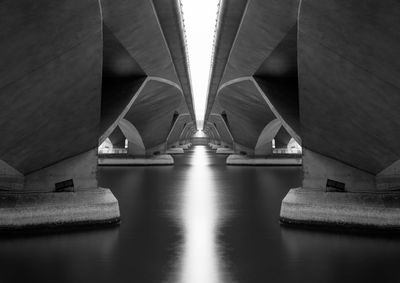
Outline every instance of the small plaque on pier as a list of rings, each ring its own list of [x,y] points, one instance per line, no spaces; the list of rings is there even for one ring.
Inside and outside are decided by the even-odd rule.
[[[344,183],[329,179],[327,179],[326,190],[326,192],[345,192],[345,183]]]
[[[61,182],[55,183],[55,191],[58,192],[74,192],[74,186],[73,179],[69,179]]]

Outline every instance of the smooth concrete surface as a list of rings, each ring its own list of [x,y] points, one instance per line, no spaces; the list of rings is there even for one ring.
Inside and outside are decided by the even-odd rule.
[[[247,4],[248,0],[222,0],[219,4],[219,9],[215,37],[213,59],[214,64],[211,67],[212,76],[211,74],[207,99],[207,106],[204,121],[208,121],[209,116],[214,105],[221,79],[222,79],[234,40],[240,25],[241,20]]]
[[[226,161],[227,166],[228,165],[240,165],[259,166],[263,166],[261,165],[268,166],[282,165],[285,166],[301,166],[302,164],[302,158],[298,157],[299,158],[289,158],[287,157],[283,158],[275,157],[277,158],[271,157],[266,158],[258,157],[251,157],[244,155],[232,154],[230,155],[229,155]]]
[[[172,165],[174,164],[174,160],[172,156],[168,154],[160,154],[162,155],[158,155],[150,157],[137,157],[133,158],[128,156],[126,157],[107,157],[101,156],[98,160],[98,164],[102,166],[108,166],[127,165],[140,166],[163,165]]]
[[[231,131],[227,122],[229,123],[227,119],[227,115],[221,116],[223,115],[215,114],[210,114],[208,120],[205,124],[207,129],[208,126],[210,130],[209,134],[210,133],[214,133],[212,135],[214,139],[222,141],[231,146],[233,146],[234,140]]]
[[[323,225],[334,225],[346,227],[359,227],[379,229],[400,229],[400,193],[359,193],[337,192],[325,192],[318,190],[314,190],[298,188],[290,190],[283,200],[280,214],[281,220],[286,223]]]
[[[188,55],[186,43],[186,37],[184,27],[184,23],[183,14],[181,6],[182,5],[180,0],[171,0],[167,1],[163,0],[154,0],[153,4],[157,14],[159,22],[161,27],[171,55],[172,60],[174,63],[175,69],[182,88],[185,99],[185,103],[187,107],[190,118],[194,121],[196,121],[195,113],[193,105],[193,97],[191,89],[191,81],[190,76]]]
[[[131,1],[119,0],[113,1],[101,0],[103,17],[105,53],[104,53],[102,115],[100,143],[110,135],[121,119],[126,119],[136,127],[143,141],[147,155],[151,155],[157,151],[160,146],[166,143],[175,143],[180,134],[184,123],[175,126],[175,117],[186,114],[188,121],[195,122],[190,82],[188,74],[187,55],[181,7],[179,1],[157,1],[137,0]],[[167,140],[171,135],[171,141]]]
[[[259,137],[256,145],[254,151],[254,155],[257,156],[265,156],[271,154],[273,150],[272,145],[272,141],[275,137],[280,129],[283,128],[282,125],[281,121],[279,119],[275,119],[268,123],[264,128]]]
[[[47,0],[37,3],[25,0],[17,1],[7,0],[1,2],[0,17],[2,21],[0,32],[0,104],[1,108],[0,121],[0,158],[23,174],[31,173],[96,147],[99,131],[102,70],[102,26],[100,6],[98,0],[87,0],[76,2],[62,0],[55,5],[53,1]]]
[[[187,130],[187,126],[190,124],[194,125],[192,121],[191,123],[191,116],[188,114],[180,114],[176,119],[176,120],[173,125],[166,140],[167,146],[168,148],[176,143],[179,143],[180,140],[186,138],[185,134],[185,127]]]
[[[73,192],[32,193],[0,193],[0,230],[35,228],[44,227],[56,227],[87,224],[85,225],[113,223],[119,222],[120,214],[118,202],[112,193],[109,189],[98,188],[96,189],[84,190]]]
[[[153,154],[148,150],[165,142],[174,124],[174,117],[177,113],[177,111],[181,104],[183,98],[182,93],[179,87],[158,81],[151,81],[141,93],[129,110],[126,114],[124,118],[134,125],[138,131],[143,141],[147,154]]]
[[[185,153],[183,148],[170,148],[166,150],[166,153],[169,154],[183,154]]]
[[[351,166],[375,175],[400,159],[400,149],[398,142],[400,135],[400,114],[399,110],[400,100],[399,92],[400,88],[400,64],[396,50],[400,49],[400,32],[398,18],[400,3],[396,1],[378,2],[371,0],[361,2],[354,0],[344,2],[318,1],[302,1],[299,14],[298,47],[300,105],[303,145],[310,150],[340,161]]]
[[[220,147],[216,149],[216,154],[232,154],[235,152],[230,148]]]
[[[226,114],[226,121],[234,141],[246,147],[254,150],[260,135],[267,124],[276,119],[276,117],[252,81],[243,81],[238,83],[233,83],[220,89],[218,95],[217,99]]]
[[[303,147],[303,180],[302,187],[324,191],[326,186],[327,179],[334,180],[345,184],[346,191],[354,192],[371,191],[376,191],[376,179],[374,175],[339,161],[314,152]]]

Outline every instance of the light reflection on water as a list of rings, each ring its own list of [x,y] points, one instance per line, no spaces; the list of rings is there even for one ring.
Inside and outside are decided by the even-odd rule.
[[[170,282],[193,283],[215,283],[232,282],[232,280],[227,280],[227,274],[221,253],[218,241],[218,230],[221,224],[223,206],[219,199],[218,192],[213,179],[213,174],[205,147],[196,146],[190,160],[191,167],[189,170],[183,189],[179,221],[183,231],[183,241],[180,252],[178,265],[174,277]]]

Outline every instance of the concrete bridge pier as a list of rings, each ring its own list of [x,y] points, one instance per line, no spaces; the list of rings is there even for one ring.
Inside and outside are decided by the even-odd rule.
[[[0,56],[0,105],[2,106],[0,124],[0,229],[16,229],[55,226],[108,223],[118,222],[120,217],[118,202],[109,189],[99,188],[97,182],[97,142],[99,131],[102,70],[102,20],[99,2],[94,0],[80,2],[60,1],[56,5],[51,1],[32,2],[24,0],[17,2],[7,0],[2,2],[1,17],[6,23],[0,29],[2,40]]]
[[[394,51],[400,49],[398,14],[400,7],[398,2],[380,3],[370,0],[362,2],[354,0],[343,2],[317,1],[301,1],[298,22],[298,56],[299,80],[300,119],[303,148],[303,177],[302,188],[292,189],[283,200],[281,210],[281,218],[283,222],[308,224],[333,225],[381,229],[400,229],[400,150],[398,143],[400,136],[400,114],[398,110],[400,103],[399,89],[400,63]],[[370,15],[375,15],[372,22]]]

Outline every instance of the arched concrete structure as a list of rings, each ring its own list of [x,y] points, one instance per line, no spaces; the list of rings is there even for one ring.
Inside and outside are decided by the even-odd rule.
[[[226,58],[226,50],[223,54],[216,42],[215,52],[220,54],[214,57],[214,70],[224,68],[223,76],[214,71],[213,76],[214,81],[219,80],[217,90],[210,88],[208,100],[208,111],[205,118],[207,121],[209,113],[222,111],[226,106],[240,108],[250,113],[257,108],[249,105],[246,107],[242,106],[243,100],[250,102],[249,95],[254,99],[257,95],[263,100],[262,104],[266,104],[267,111],[258,110],[260,113],[271,111],[273,115],[280,119],[287,131],[301,143],[299,132],[298,111],[298,97],[297,86],[291,82],[297,80],[296,49],[296,35],[295,31],[298,1],[285,1],[279,4],[272,1],[248,1],[245,7],[242,3],[235,4],[237,8],[242,10],[242,18],[237,17],[237,13],[233,13],[228,10],[220,13],[219,18],[222,23],[234,20],[237,24],[237,28],[234,41],[226,39],[226,43],[231,42],[228,59],[221,60],[217,58]],[[256,138],[245,141],[249,136],[249,132],[238,138],[246,143],[248,148],[256,142]],[[258,136],[262,128],[272,119],[263,123],[247,123],[253,125],[260,124],[251,136]],[[240,95],[235,96],[233,100],[228,98],[233,86]],[[259,121],[264,114],[260,115],[252,114]],[[243,97],[241,101],[235,105],[234,99],[239,99]],[[223,34],[217,34],[217,38],[224,38]],[[243,125],[242,128],[249,129],[249,127]],[[215,99],[218,95],[219,104]],[[245,114],[247,119],[252,116]],[[264,18],[268,13],[268,19]],[[236,142],[237,137],[233,134]],[[282,90],[287,86],[287,90]]]
[[[397,189],[400,184],[399,164],[400,154],[397,142],[400,136],[399,112],[400,98],[398,94],[399,82],[395,78],[399,77],[398,54],[394,51],[400,48],[398,16],[399,4],[394,1],[380,3],[370,0],[362,2],[358,0],[340,2],[302,0],[299,10],[300,1],[251,0],[238,2],[222,1],[215,44],[213,64],[205,122],[209,121],[210,113],[221,114],[225,109],[234,138],[250,146],[249,132],[235,130],[240,122],[247,119],[254,113],[263,112],[257,103],[250,104],[256,92],[268,106],[266,111],[271,111],[291,136],[304,147],[303,153],[304,189],[291,191],[283,202],[281,216],[285,221],[318,223],[322,222],[382,226],[376,217],[364,217],[356,210],[360,209],[364,215],[375,215],[374,203],[382,203],[382,193]],[[400,225],[400,221],[387,206],[382,215],[390,216],[386,223]],[[362,192],[375,192],[362,208],[359,203],[364,201]],[[323,192],[340,189],[357,194],[344,194],[339,197],[334,193]],[[334,212],[341,205],[345,207],[337,216]],[[241,118],[231,123],[233,112]],[[229,10],[227,4],[235,5],[236,11]],[[254,121],[261,118],[263,114],[254,114]]]
[[[2,138],[0,142],[0,185],[10,190],[29,191],[51,191],[68,186],[79,192],[85,189],[84,197],[89,198],[86,189],[96,189],[92,200],[97,202],[83,207],[83,212],[90,206],[93,210],[77,220],[63,218],[76,216],[66,213],[61,215],[62,221],[83,222],[91,220],[95,222],[119,220],[118,203],[109,191],[97,189],[97,147],[108,137],[120,145],[121,137],[117,127],[121,126],[129,137],[129,130],[124,127],[124,118],[136,127],[143,140],[138,154],[142,154],[144,145],[148,154],[164,150],[167,138],[178,115],[186,114],[195,123],[182,18],[179,0],[163,1],[135,0],[87,0],[76,2],[63,0],[55,4],[49,1],[34,4],[24,0],[17,3],[6,0],[2,5],[1,15],[5,22],[0,30],[3,40],[0,50],[2,68],[0,82],[0,103],[5,108],[1,111],[0,130]],[[98,204],[103,205],[102,210],[96,210]],[[59,217],[53,212],[52,217]]]
[[[222,140],[221,136],[215,125],[209,122],[207,122],[206,127],[205,125],[206,132],[210,134],[211,137],[215,142],[220,143]]]
[[[103,96],[102,135],[99,141],[101,143],[106,137],[110,135],[121,119],[126,119],[135,125],[143,139],[148,154],[166,150],[166,140],[175,122],[166,117],[183,114],[188,115],[190,121],[195,121],[193,107],[182,19],[179,1],[158,1],[138,0],[127,3],[123,0],[115,1],[102,1],[105,29],[109,38],[105,55],[107,59],[106,72],[111,79],[108,88],[108,80],[103,85]],[[141,37],[145,40],[136,40]]]
[[[193,122],[191,122],[191,118],[189,114],[183,114],[179,115],[174,124],[167,138],[167,147],[169,147],[180,142],[180,141],[184,142],[183,141],[187,140],[186,137],[182,140],[180,135],[184,134],[186,126],[190,123],[193,125]]]
[[[193,134],[197,132],[196,124],[194,122],[190,122],[186,124],[179,138],[179,141],[185,143],[190,142],[190,140],[193,135]]]
[[[284,127],[281,127],[274,139],[275,141],[275,148],[287,148],[292,139],[293,140],[294,140],[286,130]]]
[[[145,147],[142,139],[138,131],[134,125],[127,120],[123,119],[122,118],[119,122],[119,127],[128,141],[128,153],[132,155],[139,156],[144,156],[145,154]]]
[[[275,119],[267,124],[264,128],[259,137],[256,145],[254,150],[254,154],[257,156],[263,155],[267,155],[272,153],[272,141],[278,132],[282,125],[281,121],[279,119]]]
[[[215,114],[211,114],[208,122],[206,123],[210,123],[212,125],[211,129],[215,128],[213,129],[218,133],[220,140],[232,148],[234,144],[234,140],[232,135],[228,126],[224,120],[221,115]]]
[[[151,154],[154,148],[156,152],[160,150],[160,148],[164,149],[167,137],[173,126],[174,114],[181,104],[182,97],[181,94],[180,89],[170,85],[158,82],[151,82],[152,87],[145,88],[138,98],[126,114],[124,118],[136,126],[143,140],[147,153]]]
[[[125,142],[126,138],[124,134],[121,130],[120,127],[116,127],[112,133],[108,138],[112,144],[114,148],[125,148]]]
[[[241,146],[243,151],[247,147],[246,153],[253,155],[257,141],[264,127],[273,120],[276,118],[273,112],[269,110],[268,106],[259,94],[257,90],[251,82],[247,81],[240,83],[235,83],[220,89],[218,97],[219,104],[226,112],[226,117],[229,129],[236,144]]]

